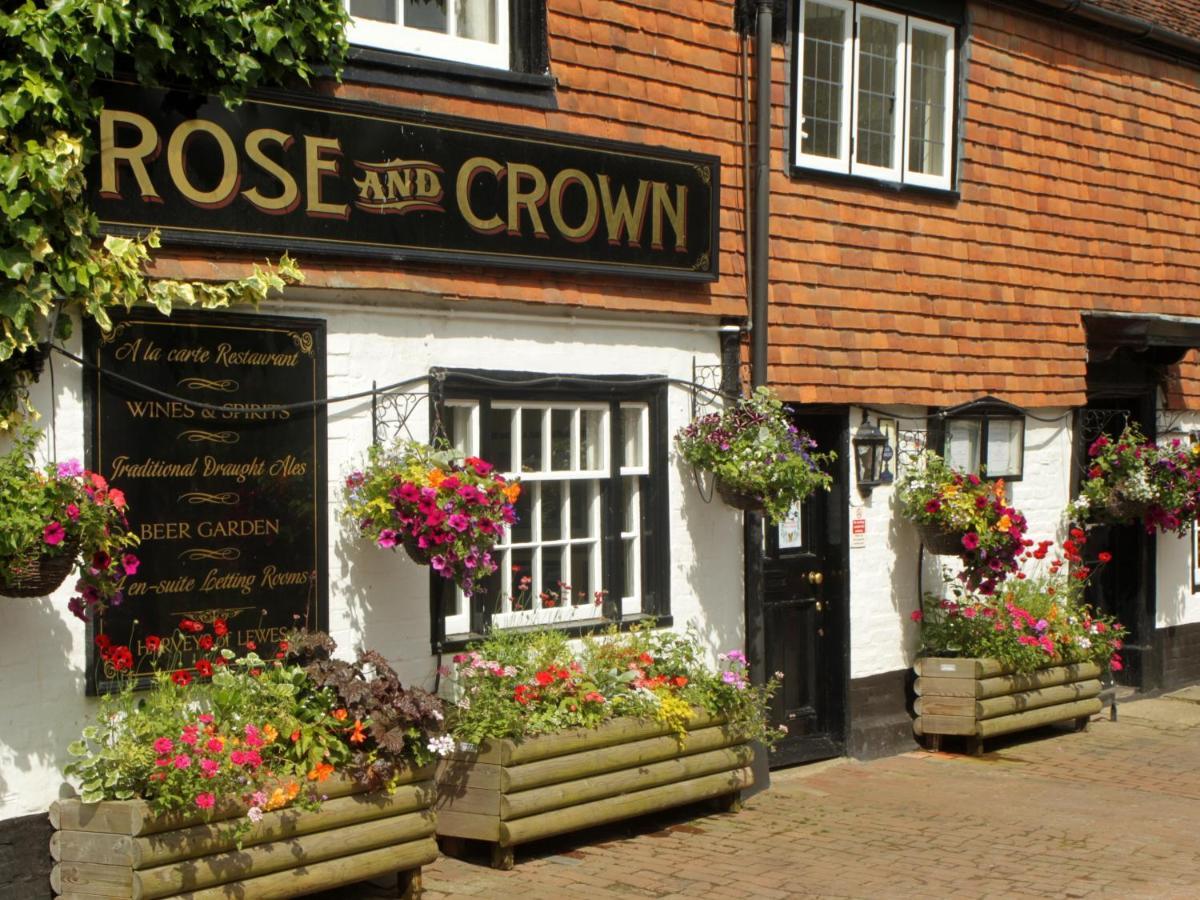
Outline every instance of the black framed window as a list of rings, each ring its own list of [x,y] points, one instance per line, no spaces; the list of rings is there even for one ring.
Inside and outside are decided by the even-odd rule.
[[[608,375],[600,377],[457,370],[435,373],[435,412],[447,439],[463,454],[480,456],[523,484],[515,523],[492,551],[500,569],[472,599],[440,578],[434,608],[435,643],[481,634],[489,629],[551,625],[569,627],[668,614],[668,576],[666,379]]]
[[[935,418],[931,427],[932,446],[951,465],[960,470],[993,478],[1022,479],[1025,436],[1025,410],[990,396],[942,411]]]

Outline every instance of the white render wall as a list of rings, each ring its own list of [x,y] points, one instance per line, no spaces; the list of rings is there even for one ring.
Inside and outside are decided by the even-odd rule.
[[[919,608],[918,581],[919,539],[915,527],[895,511],[895,486],[880,486],[865,498],[851,485],[850,522],[860,513],[866,522],[866,547],[850,548],[850,678],[862,678],[910,667],[919,645],[919,626],[911,620],[911,613]],[[1024,479],[1010,484],[1009,496],[1014,506],[1025,514],[1029,523],[1028,537],[1037,540],[1062,538],[1062,512],[1069,499],[1072,431],[1070,414],[1064,409],[1032,410],[1026,421]],[[897,407],[887,411],[892,418],[898,419],[900,432],[923,433],[926,427],[924,409]],[[937,592],[941,581],[939,564],[954,561],[926,555],[921,577],[922,591]],[[851,437],[862,419],[862,409],[850,409]],[[899,472],[903,472],[906,452],[899,453]],[[877,414],[872,410],[871,420],[877,422]]]
[[[327,319],[327,394],[333,397],[426,374],[431,366],[578,374],[626,374],[664,376],[690,382],[694,366],[720,363],[716,327],[662,324],[644,316],[634,321],[560,314],[488,314],[456,303],[452,311],[400,308],[384,297],[378,306],[354,306],[334,299],[272,304],[268,312]],[[95,701],[84,697],[85,626],[66,611],[67,585],[51,599],[2,599],[5,626],[0,634],[0,819],[44,812],[65,787],[61,773],[67,746],[94,715]],[[427,570],[410,562],[403,552],[387,552],[368,546],[344,531],[339,515],[342,479],[360,460],[371,439],[371,405],[368,399],[331,406],[328,419],[330,630],[345,655],[362,645],[384,652],[407,683],[431,686],[436,661],[431,655]],[[691,474],[669,455],[671,610],[677,630],[697,623],[712,653],[743,645],[742,517],[719,502],[704,503],[693,484]],[[82,377],[76,364],[55,357],[57,458],[84,458]],[[691,393],[681,385],[669,388],[669,435],[691,419]],[[49,372],[33,389],[33,399],[48,429],[51,393]],[[69,346],[79,353],[78,337]]]

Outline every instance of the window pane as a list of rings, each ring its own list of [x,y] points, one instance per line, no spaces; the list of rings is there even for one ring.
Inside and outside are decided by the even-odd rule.
[[[529,549],[511,551],[512,567],[511,576],[512,580],[511,609],[515,611],[531,609],[535,607],[532,600],[533,551]]]
[[[574,411],[566,409],[554,409],[551,413],[551,469],[557,471],[572,469],[571,439]]]
[[[623,533],[635,532],[638,528],[638,476],[632,476],[623,478],[623,485],[622,522],[621,529]]]
[[[603,412],[599,410],[583,410],[582,415],[582,432],[583,468],[587,470],[596,470],[601,468],[603,464],[603,451],[604,443],[602,430],[603,420]]]
[[[538,599],[542,608],[549,608],[562,606],[563,580],[563,567],[562,562],[563,550],[555,548],[544,550],[542,554],[542,570],[541,591]]]
[[[538,471],[542,470],[542,425],[543,411],[536,409],[523,409],[521,413],[521,471]]]
[[[458,36],[492,43],[497,43],[496,29],[495,0],[458,0],[456,23],[456,32]]]
[[[801,151],[805,154],[833,158],[839,157],[842,131],[842,85],[844,61],[844,37],[846,30],[846,10],[809,2],[805,6],[804,37],[804,60]]]
[[[945,104],[947,71],[946,66],[948,35],[932,33],[913,28],[911,42],[909,154],[908,166],[911,171],[931,175],[945,175],[947,121],[948,111]]]
[[[645,465],[645,450],[643,446],[643,438],[642,425],[645,407],[622,407],[622,420],[624,447],[624,454],[623,465],[629,467],[641,467]]]
[[[593,527],[593,504],[597,485],[597,481],[571,481],[570,537],[576,539],[596,536]]]
[[[898,57],[899,23],[873,18],[864,15],[860,18],[859,87],[857,94],[858,110],[858,125],[856,143],[856,159],[859,163],[886,168],[893,168],[893,141],[896,124],[896,66]]]
[[[447,407],[445,425],[448,439],[452,447],[464,456],[477,454],[472,426],[472,407],[458,405]],[[508,465],[506,460],[503,465]]]
[[[944,458],[953,467],[971,473],[978,473],[980,460],[979,455],[980,449],[981,421],[977,419],[959,419],[946,421],[945,446]]]
[[[510,534],[509,543],[529,543],[532,539],[532,503],[537,486],[533,484],[524,484],[514,509],[517,521],[509,530]]]
[[[563,484],[558,482],[542,482],[535,486],[540,488],[541,498],[541,516],[542,528],[541,539],[546,542],[562,539],[562,513]]]
[[[1022,450],[1024,431],[1024,421],[1020,419],[989,419],[986,462],[986,474],[992,477],[1004,476],[1017,477],[1021,476]]]
[[[411,27],[443,33],[447,33],[447,0],[404,0],[404,25]]]
[[[350,14],[355,17],[392,23],[396,23],[396,7],[395,0],[350,0],[348,7]]]
[[[518,470],[513,458],[512,445],[512,437],[514,417],[519,414],[516,410],[504,409],[494,409],[489,419],[490,431],[487,442],[491,456],[488,461],[501,470],[510,472]]]
[[[593,547],[589,545],[573,545],[571,549],[571,590],[572,604],[578,606],[588,605],[592,603],[593,588],[591,581],[591,566]]]
[[[638,595],[639,574],[638,565],[637,539],[628,539],[623,541],[624,561],[623,597],[634,597]]]

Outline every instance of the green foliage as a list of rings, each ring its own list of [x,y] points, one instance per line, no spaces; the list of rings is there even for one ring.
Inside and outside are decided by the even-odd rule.
[[[78,593],[68,604],[77,616],[103,611],[107,603],[119,600],[126,576],[136,573],[139,560],[126,550],[137,544],[137,537],[128,530],[123,492],[110,488],[102,477],[84,470],[76,460],[37,466],[35,455],[38,436],[26,426],[15,433],[11,450],[0,458],[0,496],[5,498],[0,508],[0,592],[28,578],[29,567],[40,558],[70,555],[80,559]]]
[[[676,445],[682,457],[695,467],[710,472],[727,487],[739,493],[755,496],[761,500],[767,516],[776,523],[784,520],[795,502],[803,499],[817,489],[829,489],[832,477],[821,469],[836,458],[833,452],[817,453],[815,442],[797,430],[790,420],[789,410],[768,388],[758,387],[751,397],[741,399],[726,411],[704,415],[681,429],[675,436]]]
[[[286,257],[274,268],[257,269],[250,277],[222,285],[163,280],[149,284],[143,273],[157,237],[100,239],[99,222],[85,202],[84,166],[95,151],[91,128],[102,104],[92,91],[96,80],[131,68],[142,84],[186,84],[197,92],[219,94],[228,104],[236,104],[255,86],[309,81],[321,65],[337,71],[345,58],[345,11],[340,0],[286,0],[269,4],[244,0],[24,0],[0,11],[0,363],[36,341],[39,322],[55,307],[77,310],[109,328],[108,310],[148,301],[166,314],[174,305],[224,306],[237,302],[256,303],[300,274]],[[0,415],[13,416],[14,403],[0,398]]]
[[[456,739],[476,744],[485,739],[553,733],[576,727],[594,728],[611,718],[623,716],[658,719],[684,739],[687,725],[697,708],[726,718],[739,735],[770,744],[781,735],[767,725],[767,705],[778,686],[778,676],[764,685],[750,685],[744,655],[739,651],[719,654],[720,666],[714,671],[696,634],[681,635],[647,626],[582,638],[578,651],[559,630],[495,631],[486,640],[453,658],[452,679],[458,698],[448,717],[451,731]]]

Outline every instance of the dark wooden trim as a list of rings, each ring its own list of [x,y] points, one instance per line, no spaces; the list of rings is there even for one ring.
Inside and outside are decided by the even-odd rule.
[[[0,897],[18,900],[49,900],[54,896],[50,886],[50,875],[53,864],[49,849],[53,829],[46,814],[43,813],[0,820]]]
[[[914,749],[916,744],[913,734],[910,710],[913,677],[912,670],[907,668],[849,680],[849,694],[850,728],[848,733],[847,754],[858,759],[870,759],[892,755]]]
[[[1200,623],[1186,624],[1157,629],[1156,640],[1161,667],[1160,687],[1167,690],[1189,685],[1200,683]]]

